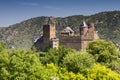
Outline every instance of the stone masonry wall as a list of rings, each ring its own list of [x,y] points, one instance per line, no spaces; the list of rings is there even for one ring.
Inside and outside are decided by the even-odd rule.
[[[80,50],[81,40],[80,42],[80,37],[78,36],[63,36],[59,37],[60,46],[61,45],[62,45],[68,48],[72,48],[78,50]]]

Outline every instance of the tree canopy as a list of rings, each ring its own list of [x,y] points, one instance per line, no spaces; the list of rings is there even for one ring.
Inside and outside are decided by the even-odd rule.
[[[119,55],[117,56],[118,53],[117,51],[113,50],[109,51],[109,48],[107,52],[105,51],[107,50],[98,51],[101,53],[91,54],[96,52],[89,53],[89,47],[87,50],[88,52],[84,51],[76,51],[72,49],[68,49],[64,47],[60,47],[59,49],[51,49],[46,52],[39,52],[37,53],[30,50],[9,50],[4,42],[0,42],[0,80],[119,80],[120,78],[120,62]],[[103,61],[99,61],[98,60],[101,54],[104,54],[109,55],[107,58],[105,58],[107,56],[101,57],[102,58],[101,60]],[[94,50],[92,47],[92,51],[96,50],[94,46]],[[110,64],[109,59],[109,57],[112,62]],[[90,43],[89,46],[94,45]],[[117,53],[112,54],[113,52],[117,52]],[[96,58],[95,58],[97,54],[98,58]],[[104,58],[107,59],[104,61],[103,62]],[[111,43],[107,45],[112,45]],[[96,49],[100,49],[100,50],[102,49],[98,48]],[[105,44],[101,44],[104,45],[105,47]],[[114,72],[115,71],[117,72]]]

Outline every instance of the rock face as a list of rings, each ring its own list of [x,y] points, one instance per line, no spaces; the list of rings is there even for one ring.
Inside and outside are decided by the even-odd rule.
[[[89,25],[88,26],[84,20],[80,27],[80,34],[79,36],[75,36],[74,33],[74,31],[69,27],[67,27],[60,32],[60,36],[58,40],[58,38],[56,38],[56,33],[55,24],[52,24],[55,22],[49,23],[43,26],[43,33],[42,37],[37,40],[38,41],[34,43],[34,45],[33,49],[35,49],[37,51],[43,51],[47,48],[49,47],[54,48],[58,48],[60,42],[60,45],[62,45],[66,47],[71,48],[78,50],[85,50],[88,43],[93,40],[98,39],[99,39],[98,35],[94,30],[94,24],[92,23]],[[47,21],[50,22],[52,21]]]

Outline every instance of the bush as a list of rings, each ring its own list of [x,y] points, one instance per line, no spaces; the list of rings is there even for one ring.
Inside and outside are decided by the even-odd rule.
[[[97,64],[92,67],[88,69],[84,69],[82,72],[83,76],[87,78],[87,80],[119,80],[120,79],[120,75],[112,71],[108,68],[106,68],[106,67],[99,64]]]
[[[113,60],[117,59],[119,54],[118,55],[117,49],[113,43],[112,42],[108,42],[103,40],[97,40],[90,42],[87,47],[86,51],[91,54],[94,55],[95,58],[97,62],[109,63]]]
[[[64,62],[64,66],[69,70],[67,71],[72,71],[76,73],[80,71],[85,68],[90,68],[95,62],[95,61],[92,55],[85,52],[75,52],[70,54],[69,55],[68,53],[64,59],[63,64]]]
[[[7,49],[7,46],[5,42],[1,41],[0,42],[0,52],[5,49]]]
[[[49,63],[53,63],[58,66],[62,66],[63,64],[63,59],[65,56],[66,55],[72,53],[70,52],[75,52],[75,50],[68,48],[63,47],[65,46],[61,46],[57,49],[51,48],[46,52],[40,52],[38,53],[40,58],[41,63],[45,65],[45,64]]]
[[[94,40],[96,41],[91,41],[88,45],[86,50],[87,50],[88,53],[92,54],[95,58],[97,62],[101,63],[101,64],[106,66],[107,67],[108,67],[117,72],[120,73],[120,64],[119,66],[120,62],[119,63],[120,59],[119,56],[120,54],[117,50],[117,49],[113,43],[111,42],[106,41],[102,40]]]
[[[105,51],[110,54],[113,55],[118,55],[116,53],[117,49],[113,43],[111,42],[110,42],[103,40],[93,40],[95,41],[91,41],[88,45],[86,51],[91,54],[94,55],[103,53]]]

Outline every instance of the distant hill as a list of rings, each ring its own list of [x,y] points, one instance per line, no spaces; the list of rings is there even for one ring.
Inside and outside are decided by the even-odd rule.
[[[4,28],[6,27],[0,27],[0,30]]]
[[[54,19],[56,19],[56,24],[57,34],[58,34],[60,30],[61,30],[67,26],[69,25],[75,32],[77,35],[79,32],[79,27],[83,20],[86,20],[88,22],[94,22],[95,24],[95,30],[97,30],[99,35],[101,39],[103,39],[114,42],[118,47],[120,44],[120,11],[110,11],[108,12],[103,12],[96,14],[88,16],[78,15],[70,16],[63,18],[59,17]],[[15,24],[11,26],[4,28],[0,29],[0,39],[2,39],[8,43],[9,47],[13,48],[14,47],[18,49],[27,49],[31,47],[36,39],[39,38],[39,37],[42,33],[42,26],[44,23],[47,17],[41,16],[43,17],[30,18],[32,19],[27,20],[17,24]]]

